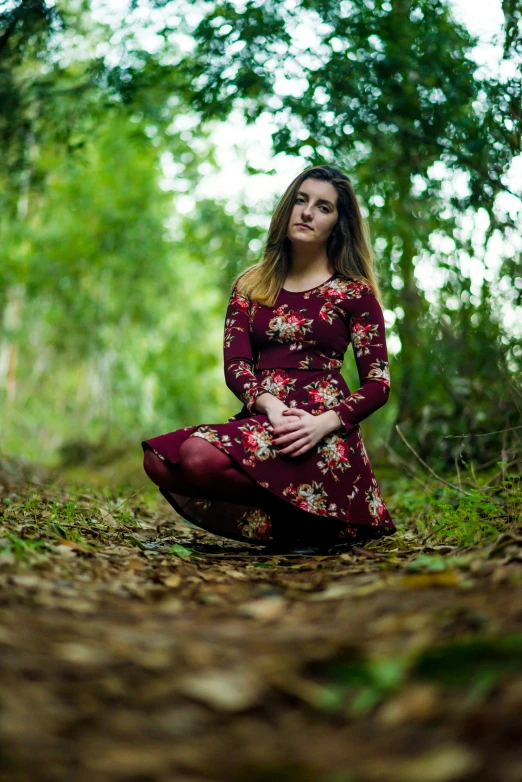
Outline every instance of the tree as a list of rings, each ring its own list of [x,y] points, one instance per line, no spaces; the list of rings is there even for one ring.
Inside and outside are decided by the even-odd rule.
[[[336,162],[352,173],[369,215],[391,307],[398,313],[397,329],[401,344],[398,419],[427,455],[432,449],[432,431],[457,427],[470,433],[516,421],[517,411],[503,382],[498,383],[483,425],[474,413],[473,397],[456,405],[450,386],[464,372],[460,354],[445,352],[444,376],[436,377],[433,334],[438,322],[416,277],[416,263],[423,252],[433,251],[433,238],[452,240],[446,260],[460,278],[458,232],[462,216],[483,208],[491,220],[487,239],[495,230],[512,228],[516,222],[507,215],[498,216],[497,196],[506,190],[505,175],[515,155],[520,152],[520,72],[505,84],[490,76],[479,76],[470,53],[476,41],[453,17],[446,0],[407,0],[379,1],[301,0],[290,12],[288,4],[247,2],[240,9],[231,1],[212,5],[193,33],[197,46],[179,65],[179,87],[186,101],[205,118],[224,118],[233,107],[241,105],[248,121],[254,122],[262,112],[269,112],[278,128],[273,137],[274,151],[302,155],[303,163]],[[497,356],[503,334],[487,297],[481,296],[481,318],[489,321],[490,356]],[[314,47],[299,48],[296,42],[297,23],[312,25],[318,39]],[[436,425],[428,427],[430,436],[419,436],[427,408],[442,397]],[[464,329],[455,339],[462,339],[471,325],[472,307],[451,327]],[[476,362],[468,362],[469,381],[481,368],[480,350]],[[277,79],[299,77],[282,92]],[[505,360],[498,358],[497,371],[505,366]],[[461,189],[451,183],[459,178]]]

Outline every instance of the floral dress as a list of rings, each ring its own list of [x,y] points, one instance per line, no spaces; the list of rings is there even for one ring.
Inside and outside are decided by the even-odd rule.
[[[224,371],[226,384],[243,404],[242,410],[223,423],[189,426],[142,441],[142,449],[150,448],[165,461],[176,463],[180,446],[187,437],[201,437],[226,453],[261,486],[307,514],[320,525],[330,518],[342,522],[339,540],[358,540],[392,534],[396,529],[384,502],[362,439],[359,423],[387,402],[391,388],[383,312],[375,295],[368,285],[336,272],[318,287],[300,292],[281,291],[273,307],[261,305],[240,294],[235,286],[231,294],[226,314],[224,333]],[[222,501],[192,498],[160,489],[162,494],[183,518],[202,528],[231,537],[253,543],[272,540],[272,520],[269,513],[257,507]],[[290,408],[297,407],[315,415],[334,409],[342,422],[342,427],[324,436],[316,445],[300,456],[278,454],[269,418],[254,408],[257,397],[268,392],[282,400]],[[360,379],[360,387],[351,393],[340,371],[346,350],[351,341]]]

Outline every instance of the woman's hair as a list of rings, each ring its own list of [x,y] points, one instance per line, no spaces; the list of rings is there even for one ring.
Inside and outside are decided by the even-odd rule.
[[[271,220],[262,259],[239,274],[233,283],[241,294],[265,306],[273,306],[290,268],[290,254],[291,244],[287,234],[290,217],[300,187],[306,179],[310,178],[332,183],[338,194],[337,208],[339,216],[327,242],[327,254],[335,271],[370,286],[382,307],[382,299],[375,270],[368,226],[362,215],[351,181],[339,168],[327,164],[307,168],[293,180],[277,204]]]

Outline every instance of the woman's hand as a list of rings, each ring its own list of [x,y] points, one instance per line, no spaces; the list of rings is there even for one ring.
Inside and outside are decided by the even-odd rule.
[[[337,427],[332,422],[328,414],[322,414],[315,416],[304,410],[297,408],[288,408],[280,414],[285,423],[274,427],[275,438],[274,442],[278,448],[278,454],[297,456],[303,454],[315,445],[323,437]]]
[[[272,428],[272,430],[293,419],[283,418],[283,412],[287,413],[292,412],[282,400],[267,392],[259,396],[255,404],[255,409],[267,416]]]
[[[282,406],[270,408],[266,413],[275,434],[275,429],[280,427],[284,424],[299,420],[296,416],[288,415],[294,412],[283,403]]]

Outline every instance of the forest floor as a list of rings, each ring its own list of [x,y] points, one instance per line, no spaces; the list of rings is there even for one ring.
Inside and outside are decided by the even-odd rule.
[[[0,490],[3,520],[0,547],[0,777],[9,781],[46,780],[168,782],[445,782],[464,781],[519,782],[522,778],[522,524],[511,521],[482,544],[434,544],[429,535],[419,536],[400,518],[396,535],[333,557],[300,558],[241,556],[242,545],[218,539],[228,550],[224,557],[201,556],[190,544],[216,541],[177,519],[164,499],[145,499],[142,493],[108,497],[97,490],[8,480]]]

